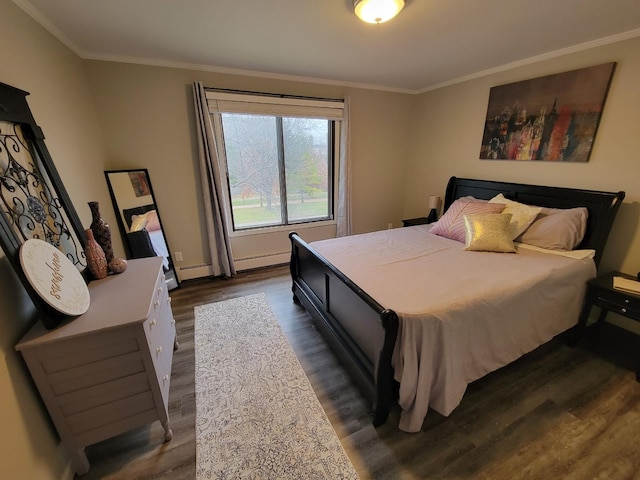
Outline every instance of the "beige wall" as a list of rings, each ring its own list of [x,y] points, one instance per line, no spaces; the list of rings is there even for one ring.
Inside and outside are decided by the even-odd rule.
[[[82,61],[8,0],[0,0],[0,81],[30,92],[27,99],[36,120],[45,133],[47,145],[84,225],[89,225],[91,216],[86,201],[97,200],[106,205],[110,203],[102,172],[105,152],[99,127]],[[59,447],[59,440],[37,393],[20,355],[13,348],[34,319],[33,306],[6,259],[0,251],[0,354],[0,423],[2,430],[0,437],[0,474],[1,478],[48,479],[60,479],[64,476],[67,459]]]
[[[424,214],[428,194],[443,195],[448,178],[452,176],[487,179],[601,190],[626,191],[626,198],[618,213],[601,265],[601,270],[621,269],[633,273],[640,271],[640,232],[638,228],[640,213],[640,164],[638,157],[637,139],[640,132],[640,88],[640,37],[630,40],[580,52],[425,93],[417,97],[412,125],[410,154],[404,179],[406,191],[403,213],[408,217]],[[499,85],[613,61],[617,64],[589,163],[569,163],[498,161],[478,160],[490,87]]]
[[[410,95],[298,82],[292,82],[253,77],[220,74],[208,72],[88,60],[86,65],[97,109],[106,139],[110,169],[148,167],[167,239],[172,252],[181,251],[185,261],[177,263],[177,268],[186,268],[210,263],[206,244],[206,234],[202,213],[200,185],[191,88],[194,81],[202,81],[204,86],[333,98],[350,97],[352,175],[353,179],[353,226],[356,233],[386,228],[388,223],[401,225],[403,196],[402,175],[408,151],[409,119],[414,98]],[[261,238],[261,247],[278,253],[289,249],[286,231]],[[234,255],[242,257],[256,253],[249,237],[234,238]]]
[[[633,272],[640,270],[638,221],[640,188],[632,174],[638,172],[631,141],[638,128],[634,120],[640,107],[636,84],[640,75],[640,39],[636,38],[526,66],[416,96],[343,87],[187,70],[96,61],[85,62],[107,144],[109,168],[145,167],[149,169],[171,250],[183,252],[184,260],[178,267],[205,264],[209,262],[202,219],[191,93],[191,82],[199,80],[207,86],[338,98],[348,96],[351,100],[353,187],[353,226],[356,233],[382,229],[389,223],[399,226],[402,218],[425,215],[428,195],[443,194],[448,178],[452,175],[605,190],[626,190],[627,198],[618,215],[602,265],[602,269],[621,268]],[[489,90],[492,86],[612,61],[618,62],[590,161],[585,164],[567,164],[478,160]],[[283,250],[282,238],[272,241],[274,251]]]

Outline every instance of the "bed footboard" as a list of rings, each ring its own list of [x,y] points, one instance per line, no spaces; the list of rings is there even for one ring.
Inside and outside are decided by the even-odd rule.
[[[319,329],[371,404],[374,412],[373,425],[378,426],[385,422],[396,396],[396,388],[391,360],[398,331],[398,316],[393,310],[385,309],[315,251],[295,233],[291,233],[289,237],[292,245],[290,266],[294,301],[304,307],[314,320]]]

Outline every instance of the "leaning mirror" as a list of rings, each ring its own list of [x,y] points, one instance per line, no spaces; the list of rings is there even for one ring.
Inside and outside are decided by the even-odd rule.
[[[128,258],[141,258],[155,256],[160,256],[164,258],[164,267],[166,283],[169,289],[177,288],[179,284],[164,232],[147,169],[132,169],[130,170],[119,170],[105,171],[106,178],[116,217]]]

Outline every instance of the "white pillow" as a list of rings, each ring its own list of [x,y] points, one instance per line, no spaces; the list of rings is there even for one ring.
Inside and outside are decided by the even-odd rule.
[[[497,203],[504,204],[506,208],[500,213],[505,214],[512,214],[510,225],[512,234],[512,239],[514,239],[521,235],[533,222],[542,209],[541,207],[532,206],[510,200],[504,197],[503,194],[498,194],[489,201],[489,203]]]
[[[529,227],[516,241],[546,249],[559,250],[572,250],[579,246],[585,235],[588,216],[588,210],[582,206],[577,208],[563,209],[543,208],[541,212],[533,223]]]

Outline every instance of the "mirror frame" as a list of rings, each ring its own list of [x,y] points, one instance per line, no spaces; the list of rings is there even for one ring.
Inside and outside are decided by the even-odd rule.
[[[172,271],[176,284],[175,288],[179,287],[179,281],[164,227],[154,193],[149,173],[147,168],[134,168],[128,169],[105,170],[104,172],[116,219],[127,258],[134,258],[128,234],[128,229],[123,220],[123,211],[116,197],[110,177],[110,174],[123,173],[133,173],[135,172],[144,173],[152,202],[156,207],[157,216],[167,250],[168,269]]]
[[[76,248],[76,266],[84,274],[85,282],[88,282],[87,274],[86,263],[84,255],[86,240],[84,229],[45,144],[43,131],[36,123],[26,100],[27,92],[0,82],[0,121],[13,123],[20,126],[23,135],[28,144],[20,146],[27,149],[34,160],[27,178],[21,178],[26,183],[30,181],[42,186],[52,196],[44,198],[35,198],[36,207],[35,215],[31,205],[18,214],[15,210],[5,210],[7,204],[15,205],[16,197],[5,199],[5,193],[11,194],[16,190],[14,181],[18,174],[9,167],[6,172],[0,172],[0,186],[3,205],[0,209],[0,243],[5,254],[39,313],[39,318],[47,329],[55,328],[66,316],[46,303],[33,288],[24,273],[19,258],[20,246],[30,238],[40,238],[34,228],[27,227],[34,234],[30,236],[17,226],[18,222],[45,223],[51,222],[56,228],[56,235],[60,238],[64,235],[71,239]],[[42,238],[57,247],[56,238]],[[13,158],[11,152],[7,149],[7,158]],[[6,144],[0,143],[0,149],[6,148]],[[47,205],[42,205],[43,200],[48,201]],[[31,182],[28,187],[35,186]],[[49,218],[43,220],[43,215]]]

